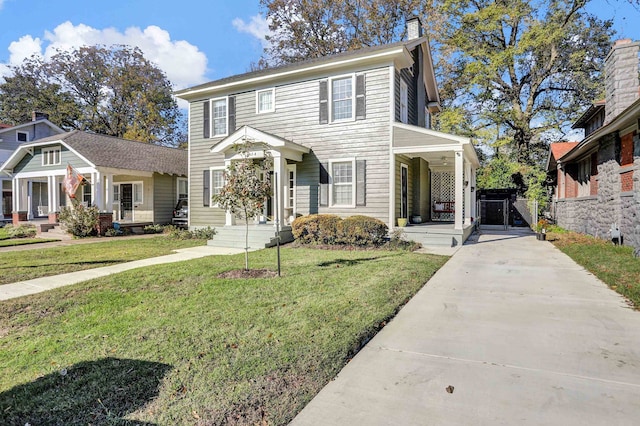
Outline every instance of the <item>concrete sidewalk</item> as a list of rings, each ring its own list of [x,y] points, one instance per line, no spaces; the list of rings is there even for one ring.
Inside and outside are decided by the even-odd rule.
[[[401,311],[308,405],[293,421],[292,425],[520,425],[636,425],[640,416],[640,313],[631,309],[628,302],[547,242],[537,241],[533,235],[496,233],[482,236],[475,243],[463,246],[453,257]]]
[[[225,248],[206,246],[198,246],[189,248],[175,250],[175,253],[167,255],[103,267],[35,279],[10,284],[0,285],[0,300],[6,300],[77,283],[91,279],[105,276],[137,268],[154,265],[184,261],[214,255],[224,255],[237,254],[245,251],[241,249]]]

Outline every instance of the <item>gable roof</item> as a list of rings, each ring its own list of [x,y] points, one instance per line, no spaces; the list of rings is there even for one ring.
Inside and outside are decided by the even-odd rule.
[[[105,167],[138,171],[154,172],[164,174],[186,176],[188,169],[187,160],[188,154],[186,150],[166,147],[109,136],[75,130],[62,134],[43,138],[33,142],[20,145],[14,153],[1,169],[12,169],[28,150],[37,146],[49,145],[53,143],[60,143],[81,156],[95,167]]]
[[[267,81],[297,73],[326,68],[340,64],[351,63],[356,61],[386,58],[401,62],[402,67],[410,66],[409,51],[422,44],[426,45],[425,55],[430,67],[433,69],[428,39],[427,36],[383,45],[369,46],[363,48],[305,60],[270,68],[261,69],[216,80],[189,88],[173,92],[177,97],[187,100],[206,97],[208,93],[227,88],[244,84],[251,84],[255,85],[263,84]],[[429,87],[430,91],[435,88],[435,75],[424,76],[429,79],[433,78],[434,87]],[[439,100],[435,94],[433,98]]]
[[[604,109],[606,101],[604,100],[599,100],[594,102],[589,107],[576,121],[572,126],[572,129],[582,128],[586,127],[588,121],[592,119],[595,115]]]
[[[19,125],[13,126],[2,124],[0,124],[0,134],[5,132],[19,130],[19,129],[31,126],[38,124],[45,124],[56,131],[58,133],[64,133],[64,130],[57,126],[47,119],[40,119],[35,121],[30,121]]]
[[[559,142],[555,143],[552,143],[550,147],[551,148],[551,152],[555,159],[559,159],[560,158],[576,146],[580,142]]]

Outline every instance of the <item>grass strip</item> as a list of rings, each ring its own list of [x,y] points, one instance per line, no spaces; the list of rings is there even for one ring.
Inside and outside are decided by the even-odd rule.
[[[583,234],[557,229],[552,230],[547,237],[553,244],[579,264],[592,273],[610,287],[630,300],[636,308],[640,308],[640,259],[634,257],[633,248],[628,246],[615,246],[611,242]]]
[[[163,255],[169,254],[175,249],[204,245],[204,240],[179,240],[159,236],[154,238],[117,240],[85,244],[72,245],[61,247],[46,248],[2,253],[2,262],[0,262],[0,285],[31,279],[84,270]]]
[[[237,280],[217,278],[220,273],[243,267],[243,255],[213,257],[140,269],[14,300],[0,302],[0,420],[0,424],[205,424],[209,425],[240,424],[286,425],[326,383],[331,380],[356,352],[413,296],[445,261],[447,257],[396,251],[334,251],[282,248],[283,277]],[[273,248],[250,254],[251,268],[275,268],[276,252]]]

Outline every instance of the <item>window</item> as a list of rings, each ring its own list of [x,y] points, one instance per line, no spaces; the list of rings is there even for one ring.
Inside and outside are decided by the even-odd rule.
[[[331,118],[332,121],[347,120],[353,119],[354,100],[353,93],[353,79],[350,75],[349,77],[336,78],[331,80],[331,109],[332,113]]]
[[[212,119],[212,133],[213,137],[219,136],[223,136],[227,134],[227,116],[228,118],[227,109],[227,101],[226,97],[221,99],[215,99],[211,101]]]
[[[271,112],[275,111],[275,89],[271,88],[272,89],[261,90],[256,92],[256,98],[257,112],[258,114],[263,113]]]
[[[578,192],[577,196],[579,197],[590,196],[590,185],[591,165],[591,161],[589,157],[582,161],[578,165],[578,177],[577,181],[578,187]]]
[[[188,180],[185,178],[178,178],[177,181],[177,192],[178,200],[188,198]]]
[[[88,182],[82,186],[82,201],[85,206],[90,206],[92,202],[92,185]]]
[[[425,114],[425,128],[427,129],[431,129],[431,115],[427,107],[425,106],[424,110]]]
[[[60,148],[48,148],[42,150],[42,165],[46,166],[47,165],[57,165],[61,164],[61,152]]]
[[[28,132],[21,131],[17,131],[17,133],[16,138],[18,142],[27,142],[29,138],[29,136]]]
[[[331,206],[344,206],[351,207],[355,205],[354,200],[354,181],[355,183],[354,174],[355,168],[353,159],[348,161],[331,162],[330,173],[331,171]]]
[[[400,80],[400,122],[407,124],[408,122],[408,88],[407,84],[404,80]]]
[[[210,188],[209,201],[213,195],[219,194],[225,182],[224,179],[224,167],[216,167],[209,170],[210,181],[208,183]],[[216,203],[211,202],[206,206],[215,207],[219,207]]]
[[[133,186],[133,200],[134,204],[142,204],[143,202],[143,184],[141,183],[134,183]]]
[[[295,205],[296,176],[296,165],[292,165],[287,167],[287,177],[288,189],[287,196],[286,207],[293,209]]]
[[[113,201],[115,202],[119,202],[120,200],[120,186],[118,183],[117,185],[113,185]]]

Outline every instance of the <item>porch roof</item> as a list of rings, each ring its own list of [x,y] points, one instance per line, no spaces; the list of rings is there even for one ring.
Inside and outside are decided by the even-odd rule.
[[[400,123],[393,123],[392,128],[392,150],[394,154],[402,154],[412,158],[416,157],[420,157],[432,164],[441,166],[444,161],[453,162],[453,152],[460,151],[464,152],[464,157],[476,167],[480,166],[478,157],[474,146],[469,138],[459,136],[436,131],[412,125]]]
[[[245,125],[215,145],[211,147],[210,153],[225,153],[232,152],[235,144],[247,142],[258,144],[263,143],[272,148],[272,150],[280,153],[287,159],[295,161],[302,161],[302,155],[310,152],[310,149],[304,146],[275,135]]]

